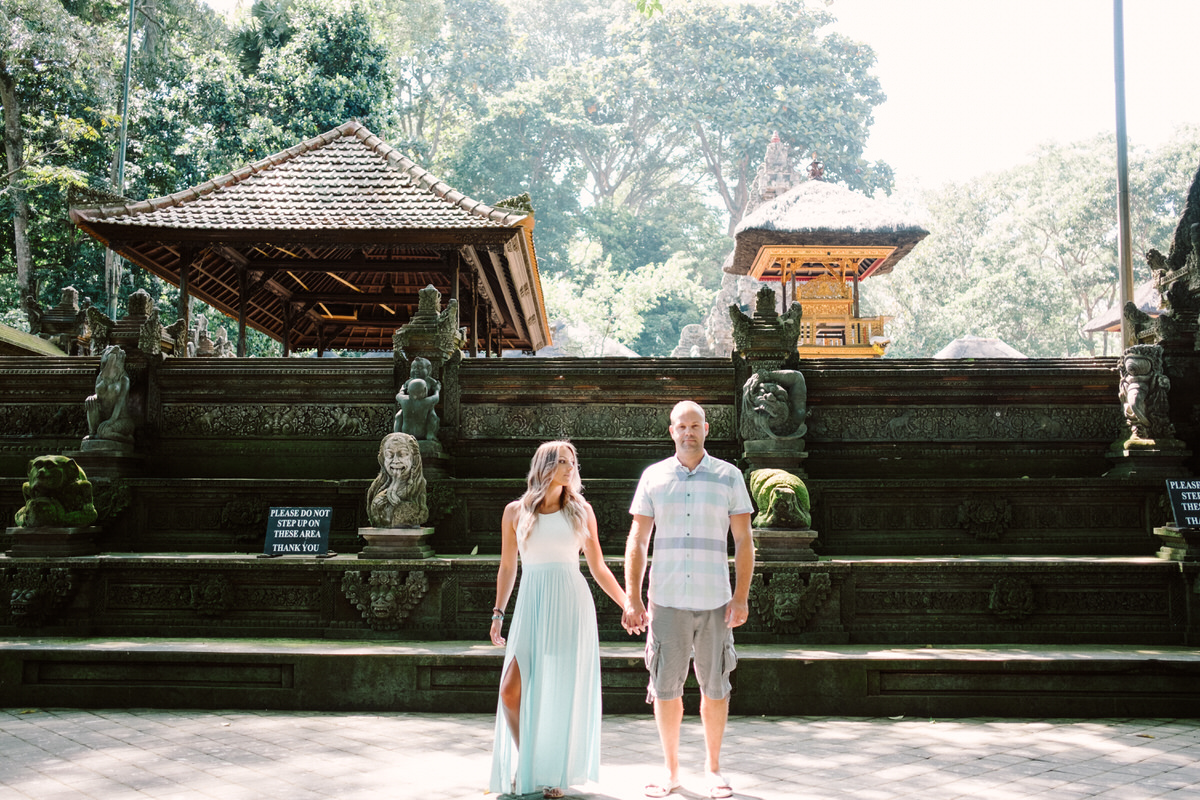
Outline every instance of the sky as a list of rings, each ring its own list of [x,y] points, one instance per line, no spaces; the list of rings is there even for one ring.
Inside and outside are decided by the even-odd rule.
[[[829,29],[871,45],[878,59],[874,71],[889,99],[877,109],[865,157],[887,162],[895,169],[898,188],[931,188],[1019,165],[1043,141],[1071,142],[1116,130],[1114,59],[1113,0],[806,0],[838,18]],[[1195,67],[1197,34],[1200,30],[1200,0],[1125,0],[1124,9],[1127,132],[1131,146],[1161,144],[1180,124],[1200,125],[1200,95]],[[221,11],[233,8],[239,0],[205,0]],[[685,0],[663,0],[666,6]]]

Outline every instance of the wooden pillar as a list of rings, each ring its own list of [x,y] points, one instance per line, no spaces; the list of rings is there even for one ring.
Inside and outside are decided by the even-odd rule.
[[[479,317],[478,313],[479,307],[479,290],[478,281],[473,281],[472,296],[472,311],[471,336],[469,346],[469,353],[472,358],[478,357],[479,341]]]
[[[283,328],[281,340],[282,352],[282,357],[286,358],[290,356],[291,350],[291,335],[293,312],[293,306],[291,301],[287,299],[282,299],[283,313]]]
[[[856,321],[861,318],[860,310],[859,275],[856,269],[853,278],[853,317]],[[855,325],[855,333],[854,342],[847,340],[847,344],[863,344],[860,340],[861,336],[861,326]]]
[[[174,355],[181,357],[187,357],[186,345],[190,325],[189,312],[189,271],[195,259],[195,249],[189,246],[180,245],[180,260],[179,286],[180,292],[177,310],[177,318],[184,321],[182,337],[184,341],[184,347],[181,352],[176,348]]]
[[[460,276],[462,257],[460,252],[455,250],[455,260],[453,272],[453,279],[450,296],[453,300],[458,301],[460,296],[459,293]]]
[[[488,357],[491,357],[492,347],[492,325],[491,314],[488,312],[486,319],[486,346],[485,351]]]
[[[317,357],[319,358],[323,357],[325,349],[325,331],[323,325],[318,324],[316,332],[317,346]]]
[[[237,270],[238,288],[238,337],[236,355],[240,358],[246,357],[246,320],[248,304],[248,279],[247,270],[240,266]]]

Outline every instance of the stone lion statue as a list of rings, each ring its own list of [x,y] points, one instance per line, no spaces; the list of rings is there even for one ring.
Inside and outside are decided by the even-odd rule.
[[[90,435],[84,441],[102,439],[132,445],[135,425],[128,403],[130,380],[125,371],[125,351],[117,345],[108,345],[100,356],[100,370],[95,383],[95,394],[86,398],[84,403]]]
[[[25,504],[15,515],[15,522],[18,527],[86,527],[95,521],[98,515],[93,502],[92,486],[77,463],[68,457],[57,455],[35,457],[28,465],[28,479],[22,486]]]
[[[378,455],[380,470],[367,492],[367,513],[372,526],[380,528],[411,528],[422,527],[428,516],[426,493],[426,481],[423,474],[419,445],[414,437],[405,433],[392,433],[382,439]]]
[[[754,374],[745,383],[742,394],[741,425],[742,437],[747,440],[790,439],[803,437],[807,431],[806,383],[802,373],[794,370],[773,370]]]
[[[749,480],[750,491],[759,512],[751,524],[756,528],[778,528],[798,530],[808,530],[811,524],[810,501],[806,486],[798,477],[784,470],[776,469],[759,469],[750,473]]]

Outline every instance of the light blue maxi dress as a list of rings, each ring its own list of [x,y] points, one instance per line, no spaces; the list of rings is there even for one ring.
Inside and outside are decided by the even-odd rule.
[[[504,675],[514,660],[519,664],[522,687],[519,724],[521,748],[516,748],[499,702],[497,706],[490,791],[500,793],[515,791],[520,794],[533,792],[544,786],[565,787],[598,780],[601,707],[600,670],[597,624],[594,603],[585,578],[581,575],[579,544],[562,511],[539,516],[524,545],[520,547],[521,578],[505,651]]]

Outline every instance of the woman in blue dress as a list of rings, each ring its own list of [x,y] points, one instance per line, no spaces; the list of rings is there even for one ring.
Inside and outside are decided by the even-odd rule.
[[[598,780],[601,704],[599,650],[595,608],[589,587],[580,570],[579,555],[582,550],[596,584],[623,609],[627,596],[603,560],[594,510],[583,498],[575,447],[563,441],[542,444],[533,457],[524,495],[507,506],[502,517],[502,548],[490,634],[493,645],[506,646],[495,728],[491,792],[524,794],[542,788],[544,798],[563,798],[566,787]],[[504,612],[515,583],[519,553],[521,565],[521,582],[507,641],[501,635]]]

